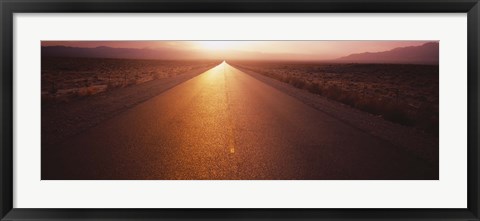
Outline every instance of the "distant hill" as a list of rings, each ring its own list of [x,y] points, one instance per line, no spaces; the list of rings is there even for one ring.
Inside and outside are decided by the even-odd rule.
[[[280,60],[305,61],[317,61],[314,56],[307,54],[277,53],[269,53],[246,51],[237,51],[237,50],[209,52],[204,50],[194,49],[189,50],[169,47],[149,48],[115,48],[103,46],[92,48],[86,48],[63,46],[42,46],[41,51],[42,57],[79,57],[102,58],[148,59],[171,60],[196,59],[231,59]],[[372,63],[400,63],[423,64],[439,64],[439,44],[436,42],[431,42],[419,46],[401,47],[382,52],[369,52],[353,54],[333,60],[327,60],[330,62]]]
[[[43,46],[41,49],[41,56],[66,57],[79,57],[102,58],[117,58],[140,59],[163,59],[167,60],[182,59],[196,59],[205,57],[200,52],[196,51],[189,51],[167,48],[146,49],[126,48],[117,48],[107,47],[103,46],[94,48],[85,48],[62,46]]]
[[[415,46],[403,47],[395,48],[391,50],[382,52],[369,52],[354,54],[339,58],[335,61],[358,63],[396,63],[419,64],[439,64],[439,42],[430,42],[419,46]]]
[[[124,48],[115,48],[103,46],[92,48],[86,48],[63,46],[43,46],[41,49],[41,55],[44,57],[77,57],[100,58],[113,58],[136,59],[182,60],[183,59],[250,59],[254,58],[260,60],[313,60],[311,55],[280,53],[266,53],[234,50],[224,51],[209,51],[194,49],[189,50],[172,48],[156,48],[152,49]]]

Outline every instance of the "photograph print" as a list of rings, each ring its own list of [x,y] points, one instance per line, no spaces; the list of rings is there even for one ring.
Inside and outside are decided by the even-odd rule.
[[[439,41],[384,41],[380,40],[364,41],[174,41],[41,41],[41,180],[439,180]]]

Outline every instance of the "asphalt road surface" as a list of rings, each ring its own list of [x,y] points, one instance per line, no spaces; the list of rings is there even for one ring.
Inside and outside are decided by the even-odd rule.
[[[84,132],[55,145],[42,148],[42,179],[166,179],[209,180],[228,179],[248,180],[331,179],[438,179],[438,165],[432,165],[383,140],[348,125],[293,98],[238,70],[224,62],[200,75],[154,97]]]

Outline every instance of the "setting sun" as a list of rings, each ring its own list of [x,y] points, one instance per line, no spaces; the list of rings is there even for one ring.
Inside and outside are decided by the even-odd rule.
[[[210,50],[220,50],[231,49],[236,46],[238,46],[238,42],[232,41],[200,41],[202,42],[198,42],[198,43],[202,48]]]

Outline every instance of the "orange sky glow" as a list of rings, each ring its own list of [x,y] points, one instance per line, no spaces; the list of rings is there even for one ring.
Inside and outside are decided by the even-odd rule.
[[[267,57],[272,55],[299,60],[315,57],[315,59],[322,60],[334,59],[354,53],[373,52],[387,51],[397,47],[416,46],[429,42],[430,41],[42,41],[41,46],[64,46],[88,48],[93,48],[103,46],[117,48],[136,48],[141,49],[145,48],[152,49],[169,49],[195,52],[205,54],[206,58],[240,59],[262,57]]]

